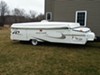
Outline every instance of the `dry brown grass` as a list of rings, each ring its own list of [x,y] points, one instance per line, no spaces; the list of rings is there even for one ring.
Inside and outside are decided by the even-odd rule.
[[[38,46],[33,46],[29,43],[24,43],[14,42],[10,40],[10,29],[6,28],[2,28],[4,29],[0,30],[0,75],[100,75],[100,42],[98,42],[88,43],[87,45],[83,46],[77,45],[59,44],[44,43]]]

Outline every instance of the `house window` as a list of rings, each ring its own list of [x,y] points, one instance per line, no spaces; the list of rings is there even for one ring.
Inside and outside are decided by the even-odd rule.
[[[47,12],[46,15],[46,20],[52,20],[52,12]]]
[[[86,26],[87,18],[87,11],[76,11],[76,17],[75,22],[80,23],[81,26]]]

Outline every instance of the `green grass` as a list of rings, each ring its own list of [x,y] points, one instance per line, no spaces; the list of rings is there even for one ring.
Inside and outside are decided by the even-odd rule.
[[[78,45],[60,44],[44,43],[41,44],[37,46],[33,46],[29,43],[23,43],[12,41],[10,39],[10,30],[6,28],[0,30],[0,75],[100,75],[100,42],[94,42],[88,43],[84,46]]]

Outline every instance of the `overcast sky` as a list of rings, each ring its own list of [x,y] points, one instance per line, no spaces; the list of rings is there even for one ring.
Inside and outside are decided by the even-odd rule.
[[[23,9],[28,12],[30,11],[28,10],[33,10],[37,12],[38,13],[44,13],[44,1],[46,0],[0,0],[1,1],[5,1],[11,10],[15,8],[18,8]]]

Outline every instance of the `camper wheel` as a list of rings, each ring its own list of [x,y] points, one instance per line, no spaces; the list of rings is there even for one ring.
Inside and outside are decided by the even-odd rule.
[[[38,41],[34,39],[35,40],[31,40],[32,45],[34,45],[34,46],[38,44]]]

